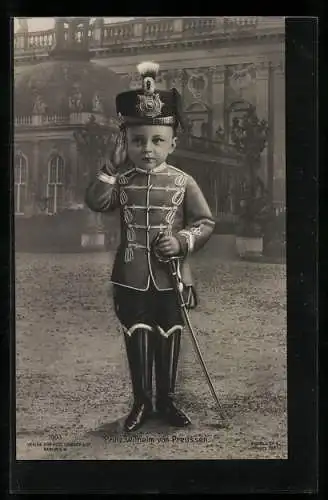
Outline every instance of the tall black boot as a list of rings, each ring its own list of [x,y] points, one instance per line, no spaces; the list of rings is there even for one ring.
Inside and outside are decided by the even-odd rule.
[[[173,398],[174,396],[177,373],[178,360],[180,351],[181,335],[182,327],[176,326],[166,333],[159,329],[156,333],[155,363],[156,385],[156,408],[162,418],[171,425],[178,427],[185,427],[192,423],[184,412],[176,407]]]
[[[147,325],[137,324],[124,333],[126,348],[130,371],[134,401],[132,409],[125,422],[124,427],[125,431],[133,431],[139,429],[152,412],[152,371],[154,356],[154,332],[152,328]]]

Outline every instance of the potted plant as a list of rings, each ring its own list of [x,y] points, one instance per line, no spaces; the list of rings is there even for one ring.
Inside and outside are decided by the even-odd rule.
[[[236,230],[236,246],[238,255],[242,258],[257,258],[262,256],[264,248],[264,238],[267,227],[271,219],[271,206],[269,202],[268,195],[261,180],[257,177],[255,193],[252,189],[246,189],[240,198],[238,215],[239,219]]]
[[[239,222],[236,229],[236,244],[237,252],[241,258],[254,257],[262,256],[263,252],[263,238],[265,231],[266,225],[270,217],[271,211],[269,197],[263,182],[258,174],[261,164],[261,153],[266,148],[268,133],[268,125],[265,120],[261,120],[257,117],[255,107],[251,105],[242,118],[234,118],[232,128],[231,138],[237,150],[243,154],[245,165],[244,178],[240,187],[238,209]]]

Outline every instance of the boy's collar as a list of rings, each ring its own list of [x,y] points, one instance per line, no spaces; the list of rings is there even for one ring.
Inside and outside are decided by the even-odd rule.
[[[158,166],[151,169],[145,169],[138,167],[134,167],[136,168],[138,172],[147,173],[151,172],[152,173],[156,173],[161,171],[164,170],[167,165],[166,162],[161,163],[163,164],[158,165]]]

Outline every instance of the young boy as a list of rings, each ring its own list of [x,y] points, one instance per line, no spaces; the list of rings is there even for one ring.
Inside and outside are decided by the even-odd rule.
[[[113,156],[112,168],[103,167],[86,191],[86,203],[93,211],[104,212],[119,209],[121,218],[121,243],[117,252],[111,279],[113,286],[115,312],[123,327],[134,398],[133,407],[125,422],[125,431],[137,430],[152,413],[152,368],[155,361],[156,389],[156,410],[165,421],[173,426],[184,427],[191,423],[186,414],[176,406],[173,400],[183,322],[176,295],[171,282],[167,264],[159,261],[154,254],[153,245],[156,240],[156,253],[166,257],[181,256],[181,273],[186,297],[190,297],[193,285],[187,257],[205,244],[212,234],[215,223],[207,203],[195,180],[189,175],[166,163],[167,156],[175,150],[177,128],[183,124],[180,96],[176,89],[161,91],[155,89],[155,78],[158,71],[158,63],[142,63],[138,66],[143,82],[142,88],[121,93],[116,98],[117,112],[122,121],[121,131]]]

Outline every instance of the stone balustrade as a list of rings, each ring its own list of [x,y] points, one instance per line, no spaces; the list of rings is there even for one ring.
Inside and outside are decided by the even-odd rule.
[[[57,114],[51,115],[41,115],[19,116],[15,116],[15,127],[33,127],[38,126],[55,125],[66,124],[70,123],[70,118],[71,117]]]
[[[27,33],[23,33],[15,34],[14,39],[14,51],[26,51],[38,49],[39,50],[48,50],[54,45],[55,41],[55,30],[45,30],[47,31],[42,31]]]
[[[182,150],[186,150],[218,156],[230,156],[237,159],[242,156],[237,153],[233,145],[220,141],[211,140],[203,137],[199,137],[188,134],[184,134],[179,137],[178,148]],[[19,128],[24,127],[41,127],[65,124],[73,126],[85,124],[90,116],[90,113],[72,113],[69,115],[58,115],[60,114],[46,115],[16,116],[15,119],[15,127]],[[103,125],[112,126],[116,126],[109,120],[96,120]]]
[[[104,25],[103,30],[103,43],[106,44],[116,43],[133,37],[134,33],[134,28],[133,24],[127,23],[118,23],[111,25]]]
[[[171,18],[136,19],[117,23],[105,24],[101,26],[91,25],[89,31],[89,41],[91,49],[104,48],[139,41],[145,42],[153,40],[170,39],[174,40],[192,37],[203,37],[209,34],[220,37],[231,34],[265,28],[269,29],[271,25],[263,18],[248,16],[243,17]],[[55,29],[26,33],[15,33],[14,38],[14,53],[18,56],[30,51],[39,52],[47,52],[55,44]],[[83,31],[77,33],[77,41],[83,41]],[[274,26],[283,26],[283,22],[276,22]],[[69,34],[66,29],[65,36]]]
[[[32,116],[16,116],[14,122],[14,123],[16,127],[23,126],[31,126],[32,124]]]
[[[80,112],[78,113],[71,113],[68,115],[55,114],[49,115],[38,115],[36,114],[28,116],[15,116],[14,122],[16,127],[34,127],[52,125],[61,125],[65,124],[70,125],[83,125],[89,121],[91,113],[87,112]],[[110,126],[115,128],[115,123],[113,119],[108,119],[102,115],[93,114],[94,117],[97,123]]]

